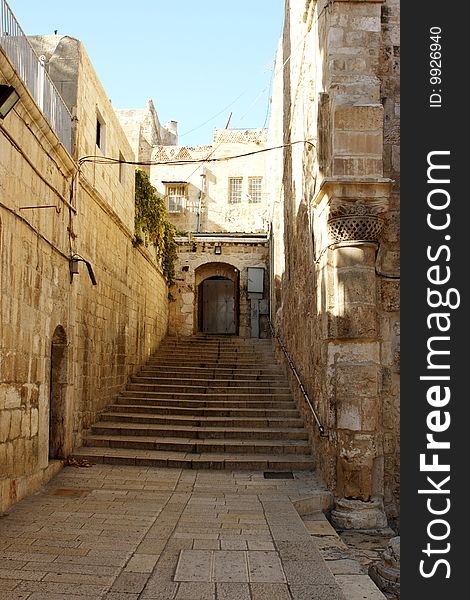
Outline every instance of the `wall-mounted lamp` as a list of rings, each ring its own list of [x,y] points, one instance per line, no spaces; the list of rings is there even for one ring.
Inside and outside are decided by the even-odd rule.
[[[70,257],[69,261],[70,275],[70,284],[73,280],[73,276],[79,273],[79,269],[78,264],[79,262],[83,262],[86,264],[89,276],[92,283],[96,287],[97,283],[93,270],[92,266],[90,262],[80,257],[75,255],[75,256]]]
[[[214,249],[214,253],[217,255],[221,255],[222,253],[222,246],[220,245],[215,245]]]
[[[0,119],[4,119],[20,98],[18,93],[16,91],[12,86],[4,85],[0,85]]]

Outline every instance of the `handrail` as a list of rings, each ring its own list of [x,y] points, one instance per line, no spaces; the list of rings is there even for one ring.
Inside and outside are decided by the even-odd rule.
[[[46,70],[45,57],[38,57],[35,52],[28,38],[18,22],[6,0],[0,0],[0,46],[12,64],[16,72],[27,88],[54,131],[68,152],[72,153],[72,126],[73,118],[63,99]]]
[[[306,402],[309,407],[316,422],[321,436],[325,437],[328,435],[324,427],[321,423],[313,405],[305,388],[300,378],[293,362],[283,342],[279,335],[275,332],[274,327],[269,317],[268,316],[268,321],[271,331],[272,336],[277,339],[281,348],[282,349],[290,367],[299,385],[299,387],[303,395]]]

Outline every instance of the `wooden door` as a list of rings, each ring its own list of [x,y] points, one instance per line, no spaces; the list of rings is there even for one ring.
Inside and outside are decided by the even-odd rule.
[[[235,287],[233,281],[226,279],[208,279],[203,282],[203,293],[202,332],[212,334],[236,334],[235,298]]]

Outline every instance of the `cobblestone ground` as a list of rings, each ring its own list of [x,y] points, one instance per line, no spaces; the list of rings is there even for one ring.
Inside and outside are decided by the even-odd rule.
[[[308,500],[320,513],[326,497],[315,476],[308,472],[297,472],[293,480],[265,480],[262,473],[165,469],[96,465],[87,469],[66,467],[44,489],[14,506],[8,515],[0,518],[0,600],[313,600],[376,599],[384,596],[364,593],[360,595],[345,593],[322,557],[315,541],[293,505]]]

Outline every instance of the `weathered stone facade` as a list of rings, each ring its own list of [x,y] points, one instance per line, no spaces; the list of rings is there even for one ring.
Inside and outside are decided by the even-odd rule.
[[[320,437],[307,407],[305,412],[312,425],[312,441],[321,473],[337,498],[336,519],[344,525],[384,525],[382,503],[390,520],[398,517],[398,433],[398,337],[399,333],[398,208],[398,3],[378,0],[305,2],[286,0],[285,28],[277,60],[273,94],[273,116],[270,128],[270,144],[290,144],[275,167],[282,176],[273,178],[274,213],[272,258],[273,272],[272,307],[276,328],[288,348],[328,433]],[[359,503],[363,510],[351,511],[350,499]]]
[[[0,513],[18,499],[33,491],[60,468],[60,463],[52,459],[67,457],[81,441],[82,433],[122,388],[129,377],[158,345],[167,330],[168,314],[167,287],[155,257],[145,250],[134,248],[132,244],[134,229],[134,180],[132,166],[120,171],[118,166],[84,164],[77,178],[78,157],[105,152],[96,146],[96,122],[98,113],[106,130],[106,154],[133,159],[132,151],[80,43],[73,39],[57,37],[46,44],[51,61],[60,47],[70,62],[61,63],[67,75],[67,97],[76,119],[74,156],[68,155],[0,47],[0,83],[12,84],[20,95],[20,101],[0,125],[0,266],[1,270],[0,427]],[[92,285],[84,263],[78,263],[80,273],[70,276],[71,255],[84,258],[91,264],[98,285]]]
[[[266,148],[266,129],[247,130],[215,129],[213,145],[191,147],[157,144],[151,151],[152,164],[149,168],[150,179],[159,194],[166,200],[170,219],[183,236],[178,239],[178,256],[176,264],[176,281],[170,290],[171,296],[169,334],[174,335],[190,335],[202,331],[200,311],[201,300],[199,287],[203,280],[217,277],[233,281],[235,288],[235,331],[242,337],[267,337],[266,302],[269,296],[268,257],[268,225],[270,217],[269,172],[267,155],[258,151]],[[264,288],[255,298],[248,293],[247,284],[249,267],[265,269]],[[173,186],[178,187],[183,195],[179,210],[171,212],[168,190]],[[235,203],[230,196],[230,181],[233,177],[240,182],[239,194]],[[250,196],[250,182],[254,177],[259,184],[256,198]],[[227,273],[220,270],[221,264],[226,265]],[[259,309],[258,300],[266,300]]]
[[[152,161],[164,163],[151,167],[150,180],[162,197],[168,199],[168,185],[172,182],[184,182],[186,187],[184,204],[181,211],[170,213],[171,221],[181,230],[197,233],[208,232],[255,233],[267,232],[270,218],[269,210],[270,202],[268,187],[268,159],[265,153],[256,153],[266,148],[266,130],[219,130],[215,129],[213,145],[191,147],[179,146],[154,146],[152,153]],[[230,182],[233,178],[240,180],[241,190],[238,202],[230,202]],[[249,181],[254,178],[261,180],[260,195],[254,202],[249,194]],[[186,164],[173,164],[178,161],[200,161]],[[237,155],[241,158],[226,160]]]
[[[239,337],[251,338],[251,303],[247,289],[248,267],[263,268],[267,274],[264,280],[264,299],[269,298],[267,271],[268,253],[268,243],[266,239],[240,239],[220,238],[220,240],[196,236],[191,239],[181,240],[178,245],[178,259],[176,267],[176,283],[169,289],[172,297],[169,312],[169,334],[174,335],[191,335],[200,331],[198,312],[199,303],[198,292],[200,284],[207,278],[217,276],[232,280],[236,283],[237,299],[237,330]],[[268,326],[265,314],[259,316],[260,322],[259,337],[268,337]],[[214,247],[219,244],[222,250],[222,255],[214,255]]]

